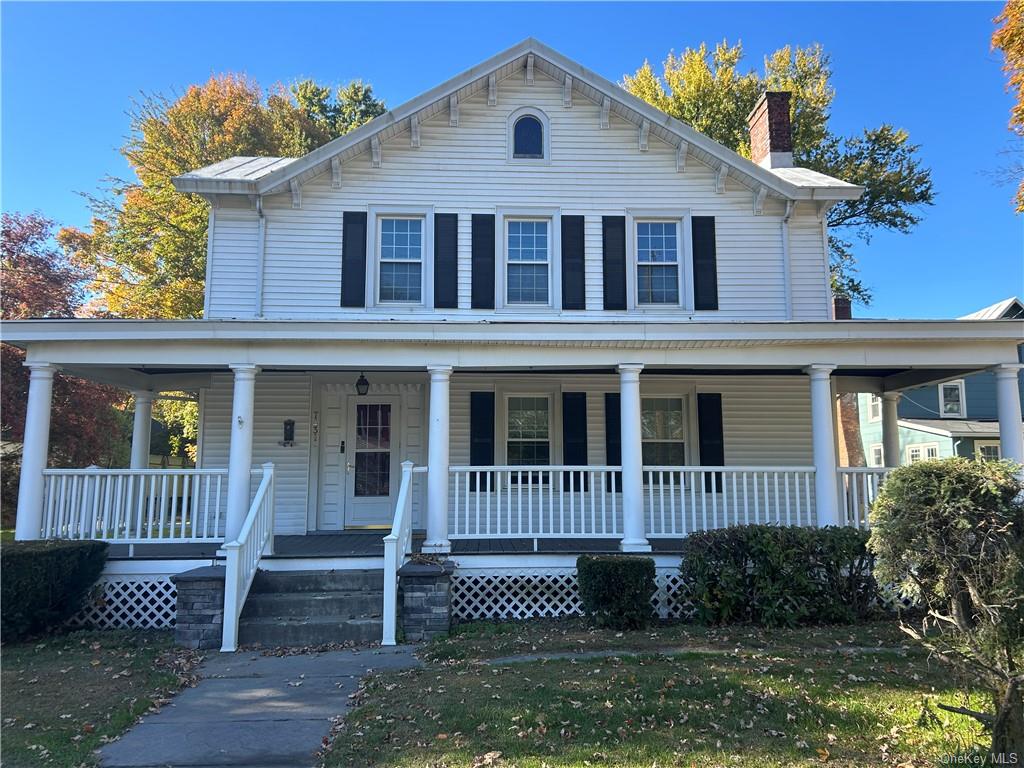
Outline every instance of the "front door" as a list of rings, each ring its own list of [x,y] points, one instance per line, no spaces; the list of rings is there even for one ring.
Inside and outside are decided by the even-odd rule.
[[[345,528],[389,527],[392,523],[400,478],[400,449],[399,398],[347,395],[325,386],[323,393],[324,438],[321,442],[321,482],[318,526],[319,530],[338,530]]]

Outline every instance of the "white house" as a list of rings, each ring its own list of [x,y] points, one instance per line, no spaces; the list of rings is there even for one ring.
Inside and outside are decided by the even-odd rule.
[[[534,39],[528,39],[301,158],[232,158],[174,179],[178,191],[203,196],[211,205],[204,320],[48,320],[5,323],[4,340],[25,348],[31,376],[17,537],[96,537],[118,544],[107,578],[137,583],[218,559],[219,546],[228,560],[225,647],[256,570],[380,568],[386,564],[380,536],[393,529],[385,577],[385,629],[394,622],[394,569],[412,549],[451,554],[457,564],[452,599],[458,615],[517,615],[573,608],[569,579],[576,553],[604,549],[654,553],[669,590],[678,541],[692,530],[756,521],[812,525],[863,525],[865,504],[885,471],[836,468],[835,397],[848,391],[883,394],[887,453],[896,434],[896,396],[905,389],[992,369],[998,378],[1001,454],[1023,460],[1017,350],[1024,332],[1021,320],[833,320],[825,215],[835,203],[859,197],[862,188],[792,164],[788,94],[768,92],[750,116],[754,159],[748,161]],[[133,390],[136,398],[135,445],[129,470],[46,470],[50,383],[56,369]],[[197,391],[202,409],[197,470],[145,470],[150,404],[158,392]],[[562,583],[542,598],[523,597],[520,576]]]

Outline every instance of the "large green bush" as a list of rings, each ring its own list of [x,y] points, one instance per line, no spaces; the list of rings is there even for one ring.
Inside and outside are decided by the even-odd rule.
[[[611,556],[581,556],[576,560],[580,594],[584,610],[589,620],[597,626],[619,629],[637,629],[647,627],[653,617],[652,597],[655,591],[655,568],[653,559],[648,558],[615,555]]]
[[[871,558],[866,549],[867,534],[852,528],[812,528],[754,525],[695,532],[683,540],[681,575],[694,603],[698,620],[707,623],[750,622],[764,626],[795,626],[803,624],[850,623],[866,617],[873,609],[878,590],[871,574]]]
[[[101,573],[107,557],[107,543],[95,541],[27,541],[6,543],[0,549],[0,636],[5,643],[58,629],[81,608],[84,600]]]
[[[919,463],[895,469],[887,478],[871,512],[872,531],[869,545],[876,557],[878,578],[892,583],[917,600],[927,611],[922,622],[900,624],[903,630],[936,655],[959,669],[972,688],[983,687],[993,692],[994,712],[975,712],[939,703],[940,707],[975,717],[992,731],[992,764],[1010,764],[1009,755],[1024,757],[1024,527],[1024,484],[1021,480],[1021,466],[1006,462],[983,462],[954,458]]]

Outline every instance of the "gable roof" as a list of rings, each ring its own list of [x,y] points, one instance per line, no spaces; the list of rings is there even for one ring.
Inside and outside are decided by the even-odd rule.
[[[960,318],[966,320],[1017,319],[1024,318],[1024,304],[1016,297],[1010,297],[999,302],[971,313]]]
[[[529,56],[534,56],[534,68],[557,80],[571,75],[573,90],[596,104],[609,98],[612,114],[638,125],[647,120],[652,135],[673,147],[686,141],[688,152],[709,167],[729,166],[729,176],[756,191],[760,188],[783,199],[832,201],[859,198],[864,188],[806,169],[798,168],[772,169],[763,168],[631,94],[624,89],[533,38],[527,39],[376,118],[357,129],[315,149],[300,158],[236,157],[172,178],[177,191],[204,194],[237,194],[260,195],[285,192],[293,181],[301,184],[329,170],[332,159],[346,160],[369,150],[371,137],[383,141],[409,129],[412,117],[416,115],[421,122],[447,110],[452,95],[462,102],[488,87],[488,79],[493,73],[499,81],[523,69]]]

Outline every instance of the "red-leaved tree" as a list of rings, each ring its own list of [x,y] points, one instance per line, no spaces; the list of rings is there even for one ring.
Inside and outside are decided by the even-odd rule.
[[[14,319],[72,317],[81,314],[86,298],[84,287],[89,274],[69,259],[53,240],[54,223],[40,214],[3,213],[0,219],[0,316],[4,320]],[[59,466],[109,465],[120,458],[125,449],[127,419],[124,412],[125,395],[113,388],[59,374],[54,381],[50,437],[50,461]],[[5,444],[2,489],[4,525],[9,524],[15,508],[20,453],[16,447],[23,439],[29,375],[23,364],[25,357],[23,350],[3,343],[0,347],[0,436]]]

